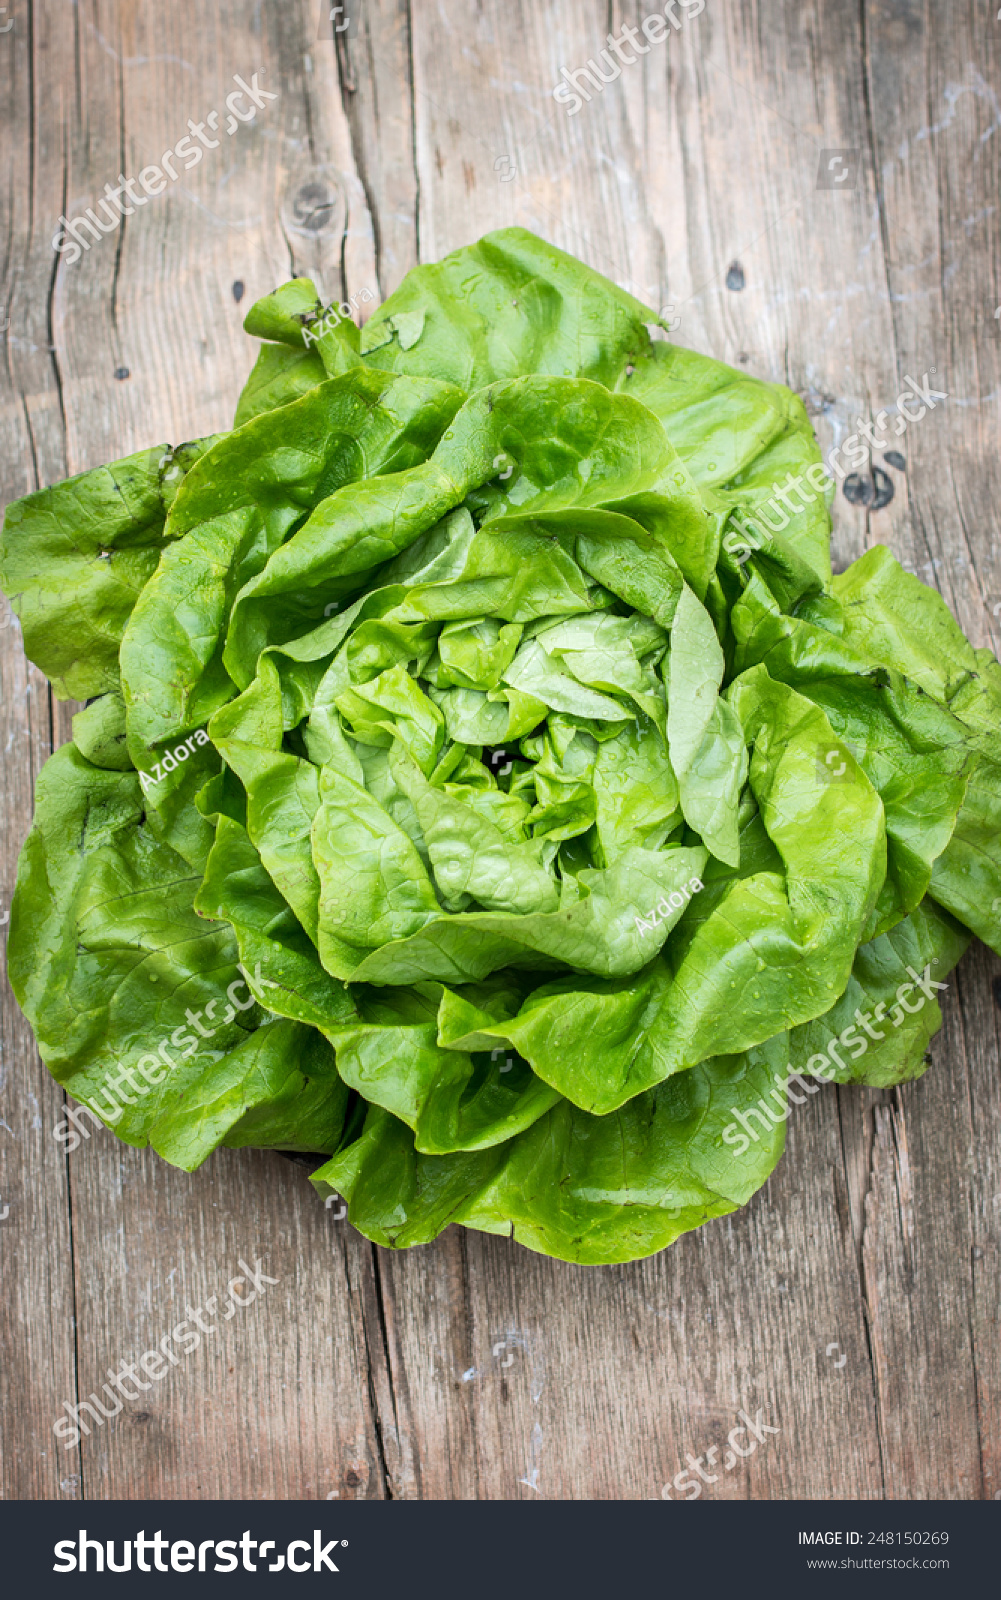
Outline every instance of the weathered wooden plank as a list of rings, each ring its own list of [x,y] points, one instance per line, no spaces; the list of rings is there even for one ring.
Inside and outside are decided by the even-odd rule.
[[[997,1154],[1001,1146],[1001,976],[997,959],[982,946],[972,951],[957,978],[961,1010],[950,1012],[947,1049],[963,1050],[968,1063],[969,1105],[972,1141],[970,1161],[970,1251],[972,1286],[971,1333],[973,1346],[983,1499],[1001,1499],[1001,1250],[997,1239],[1001,1214],[1001,1173]]]
[[[47,682],[24,658],[19,627],[5,599],[0,600],[0,913],[4,966],[0,996],[0,1280],[5,1291],[0,1296],[0,1494],[10,1498],[75,1498],[80,1484],[79,1454],[59,1452],[50,1427],[63,1395],[72,1395],[75,1378],[74,1293],[67,1161],[49,1131],[61,1113],[62,1093],[40,1064],[29,1027],[16,1005],[6,979],[6,944],[18,851],[30,822],[34,780],[52,745]],[[37,115],[40,92],[33,66],[37,48],[51,48],[58,72],[66,69],[68,52],[22,9],[0,39],[0,121],[16,135],[2,140],[3,181],[0,185],[0,338],[0,502],[4,503],[64,474],[65,460],[57,374],[48,345],[47,323],[52,251],[36,217],[40,207],[59,206],[59,152],[51,124]],[[34,163],[26,163],[27,134],[35,124]]]
[[[66,1159],[50,1132],[62,1113],[63,1094],[40,1063],[29,1027],[16,1005],[6,979],[6,943],[17,853],[31,814],[33,780],[49,751],[50,730],[47,685],[40,673],[25,664],[17,626],[4,600],[0,607],[0,738],[3,747],[0,852],[0,917],[3,921],[4,967],[0,997],[0,1280],[5,1288],[0,1298],[0,1415],[0,1492],[7,1498],[45,1499],[76,1498],[80,1481],[79,1454],[60,1451],[50,1429],[64,1396],[73,1397],[75,1380],[73,1244]]]
[[[890,1105],[877,1107],[863,1233],[863,1269],[888,1499],[979,1498],[980,1472],[969,1299],[966,1290],[970,1270],[969,1199],[966,1184],[953,1179],[963,1155],[972,1153],[961,1062],[942,1062],[917,1084],[898,1091]]]
[[[888,243],[886,282],[891,298],[896,377],[932,375],[933,387],[950,395],[908,432],[910,511],[920,575],[940,588],[974,644],[1001,648],[1001,614],[995,619],[984,600],[1001,600],[1001,552],[991,512],[999,494],[998,419],[1001,346],[996,310],[998,169],[993,150],[1000,119],[996,87],[1001,40],[994,12],[965,3],[950,10],[948,26],[917,8],[866,6],[866,96],[870,107],[872,159],[878,177],[879,225]]]
[[[369,1270],[370,1251],[320,1206],[293,1166],[278,1155],[220,1152],[192,1176],[180,1173],[147,1152],[128,1151],[107,1134],[96,1134],[88,1148],[72,1155],[81,1399],[144,1352],[156,1350],[173,1328],[199,1314],[206,1327],[199,1346],[173,1366],[113,1422],[95,1427],[82,1446],[87,1498],[251,1498],[306,1499],[380,1497],[383,1492],[380,1457],[368,1405],[368,1367],[362,1321],[351,1285]],[[255,1272],[259,1262],[268,1279],[254,1303],[233,1312],[229,1295],[255,1300],[245,1269]]]
[[[715,1446],[717,1484],[705,1488],[714,1496],[815,1497],[873,1497],[881,1493],[868,1355],[851,1231],[830,1176],[840,1166],[839,1130],[821,1098],[797,1115],[786,1161],[747,1211],[685,1238],[662,1256],[613,1269],[577,1268],[530,1255],[511,1241],[451,1233],[426,1250],[381,1259],[393,1286],[396,1334],[415,1412],[424,1425],[420,1492],[427,1498],[657,1498],[680,1472]],[[727,1437],[743,1410],[780,1430],[743,1463],[733,1458],[726,1471]]]
[[[783,1444],[754,1458],[762,1492],[873,1495],[882,1491],[854,1243],[841,1226],[831,1189],[802,1177],[841,1165],[834,1095],[804,1125],[801,1171],[787,1162],[746,1215],[708,1229],[654,1261],[604,1274],[528,1259],[498,1239],[447,1240],[415,1257],[391,1259],[395,1303],[409,1308],[398,1332],[417,1411],[435,1431],[424,1453],[423,1492],[433,1496],[650,1496],[684,1466],[685,1449],[699,1455],[735,1425],[741,1405],[782,1415]],[[799,305],[789,286],[797,271],[820,269],[809,238],[797,232],[795,257],[779,244],[783,199],[762,169],[742,173],[746,217],[711,216],[715,186],[732,199],[724,168],[743,159],[737,120],[768,119],[754,94],[731,106],[720,92],[728,74],[701,66],[697,99],[691,92],[694,36],[631,68],[572,120],[552,107],[561,65],[580,65],[603,44],[607,23],[602,9],[553,6],[547,13],[441,6],[414,11],[414,55],[422,253],[433,257],[502,221],[522,221],[625,283],[657,306],[673,300],[683,311],[684,341],[733,357],[749,343],[746,326],[729,327],[728,265],[740,253],[752,271],[749,244],[772,227],[774,253],[739,312],[766,344],[765,375],[785,378],[786,307]],[[485,105],[479,88],[486,59],[518,60],[517,99],[505,84]],[[681,172],[690,206],[657,206],[671,179],[649,196],[644,177]],[[850,1353],[863,1382],[852,1386],[817,1346],[826,1332]],[[548,1380],[534,1399],[525,1351],[544,1351]],[[721,1475],[712,1493],[751,1493],[751,1474]],[[631,1314],[608,1305],[613,1279]],[[778,1316],[770,1282],[781,1283],[779,1306],[797,1308]],[[789,1205],[773,1209],[771,1197],[789,1190]],[[791,1293],[792,1262],[806,1285]],[[827,347],[810,327],[819,362]],[[712,229],[733,230],[720,246]],[[497,1368],[513,1354],[511,1377]]]
[[[373,1287],[372,1251],[319,1205],[294,1168],[277,1156],[224,1153],[190,1177],[101,1133],[69,1157],[70,1187],[51,1132],[62,1096],[46,1076],[33,1114],[30,1035],[20,1015],[7,1006],[3,1023],[17,1054],[15,1132],[26,1158],[4,1173],[25,1219],[18,1293],[2,1310],[13,1319],[4,1367],[32,1401],[19,1403],[4,1491],[59,1495],[58,1477],[90,1497],[176,1496],[379,1497],[386,1491],[370,1397],[364,1309]],[[237,4],[203,16],[194,9],[108,6],[78,13],[76,33],[60,32],[63,56],[35,38],[31,80],[39,103],[63,107],[69,165],[61,172],[62,139],[53,137],[54,180],[35,199],[37,242],[23,218],[12,219],[12,235],[38,245],[37,302],[45,306],[55,218],[94,204],[103,190],[174,149],[190,117],[204,124],[216,108],[219,145],[155,203],[56,273],[52,317],[66,434],[63,458],[48,444],[43,471],[56,478],[160,439],[180,439],[226,427],[253,353],[232,286],[241,281],[248,301],[287,275],[291,263],[279,220],[295,158],[307,146],[318,167],[337,162],[353,205],[335,245],[334,294],[374,280],[371,237],[352,170],[347,124],[311,82],[303,51],[294,70],[286,29],[289,11],[270,10],[263,39],[254,6]],[[234,1314],[159,1385],[72,1451],[69,1473],[49,1430],[63,1403],[97,1391],[108,1370],[156,1345],[183,1316],[180,1305],[224,1304],[241,1255],[279,1280],[255,1306]],[[33,326],[4,417],[60,418],[58,407],[44,406],[49,359]],[[235,73],[275,85],[278,98],[227,139],[225,101]],[[30,815],[30,767],[24,760],[10,769],[16,786],[5,816],[20,843]],[[22,743],[29,705],[17,680],[4,700],[13,717],[11,742]],[[21,106],[15,119],[23,184],[31,119]],[[68,738],[70,706],[55,712],[55,743]],[[4,856],[5,882],[13,876],[13,849]],[[67,1309],[76,1303],[77,1350]],[[13,1208],[2,1241],[15,1240]],[[32,485],[16,481],[5,500]],[[71,1364],[79,1355],[79,1395]]]
[[[363,7],[352,8],[351,17],[327,19],[331,30],[344,28],[342,33],[317,44],[316,55],[336,49],[341,93],[351,132],[352,154],[364,190],[375,240],[380,298],[388,296],[417,259],[417,177],[414,160],[410,57],[410,9],[404,0],[371,0]]]
[[[980,8],[964,5],[951,10],[947,29],[918,8],[864,7],[867,128],[892,321],[897,384],[902,390],[909,376],[949,395],[906,431],[909,532],[916,566],[924,579],[938,586],[974,644],[1001,643],[1001,628],[986,603],[998,586],[999,552],[992,511],[998,492],[999,360],[992,255],[996,249],[997,163],[989,152],[1000,120],[995,89],[999,49],[997,23]],[[967,957],[944,1007],[946,1025],[927,1076],[896,1094],[894,1108],[878,1118],[864,1245],[867,1294],[873,1307],[873,1330],[889,1496],[979,1498],[997,1487],[999,1367],[996,1279],[984,1274],[981,1264],[996,1247],[998,1208],[992,1202],[1001,1186],[997,1118],[997,1023],[988,982],[999,966],[982,948]]]

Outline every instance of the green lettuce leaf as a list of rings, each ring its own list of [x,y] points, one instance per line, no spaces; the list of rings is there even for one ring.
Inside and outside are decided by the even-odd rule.
[[[153,448],[29,495],[8,507],[0,543],[0,584],[21,622],[26,654],[49,679],[58,699],[85,698],[119,689],[119,651],[124,631],[140,594],[155,571],[163,548],[177,533],[165,529],[166,514],[185,475],[218,440],[212,436],[171,450],[167,445]]]
[[[673,624],[667,670],[668,711],[667,728],[670,759],[678,781],[681,808],[688,825],[700,835],[713,855],[735,868],[739,863],[738,804],[748,765],[743,731],[734,710],[718,693],[724,674],[724,656],[708,613],[686,587],[680,598]]]
[[[875,664],[863,649],[811,622],[783,615],[760,580],[754,577],[731,613],[739,663],[761,662],[773,678],[794,687],[823,709],[833,730],[878,791],[885,810],[888,851],[888,873],[867,937],[884,931],[919,905],[930,885],[934,865],[949,845],[978,758],[965,725],[894,669]],[[816,777],[818,784],[835,787],[848,778],[848,764],[834,747],[817,746]]]
[[[368,363],[384,370],[440,379],[471,393],[497,381],[530,373],[587,378],[611,388],[625,361],[650,344],[645,324],[660,322],[657,314],[595,272],[522,228],[509,228],[488,236],[475,245],[455,251],[438,263],[415,267],[363,328],[361,349]]]
[[[129,1145],[150,1145],[174,1164],[190,1170],[222,1143],[311,1150],[336,1149],[349,1097],[327,1043],[285,1022],[269,1027],[244,978],[231,929],[223,922],[206,923],[194,912],[193,897],[201,876],[145,826],[137,777],[92,767],[71,744],[51,757],[39,779],[35,823],[21,858],[8,956],[11,982],[51,1073],[91,1115],[73,1124],[86,1130],[101,1119]]]
[[[845,992],[827,1014],[790,1032],[790,1063],[796,1070],[832,1081],[885,1088],[921,1075],[928,1065],[927,1049],[942,1020],[937,994],[949,988],[945,981],[969,945],[970,934],[927,898],[914,912],[887,933],[859,947]]]
[[[607,1117],[594,1117],[561,1101],[512,1140],[480,1152],[443,1157],[418,1153],[405,1125],[381,1108],[369,1111],[361,1136],[312,1176],[322,1194],[331,1187],[348,1198],[351,1223],[382,1246],[397,1248],[429,1242],[451,1223],[512,1237],[532,1250],[582,1265],[628,1261],[655,1253],[692,1228],[740,1208],[765,1181],[782,1153],[785,1128],[781,1120],[742,1162],[735,1160],[721,1138],[735,1113],[773,1094],[781,1101],[789,1048],[783,1035],[763,1050],[707,1063],[635,1099]]]
[[[392,473],[428,454],[459,398],[441,386],[380,378],[361,369],[318,386],[287,406],[255,418],[210,449],[187,478],[172,507],[165,534],[177,543],[166,551],[133,616],[121,646],[121,666],[130,735],[150,746],[203,725],[213,711],[232,696],[234,686],[222,662],[225,624],[238,590],[258,573],[294,527],[343,484],[381,473]]]

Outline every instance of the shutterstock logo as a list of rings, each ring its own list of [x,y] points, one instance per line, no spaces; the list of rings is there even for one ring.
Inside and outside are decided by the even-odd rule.
[[[159,1530],[149,1538],[142,1529],[132,1540],[122,1540],[121,1561],[116,1560],[118,1540],[101,1541],[88,1537],[87,1530],[80,1529],[77,1539],[69,1538],[55,1542],[53,1553],[56,1558],[52,1570],[59,1573],[88,1572],[88,1559],[92,1564],[89,1570],[101,1573],[105,1572],[105,1555],[109,1572],[131,1572],[134,1550],[137,1572],[234,1572],[242,1565],[244,1571],[336,1573],[340,1570],[332,1558],[332,1552],[348,1546],[348,1541],[335,1539],[322,1544],[323,1532],[314,1529],[312,1543],[304,1539],[292,1540],[281,1553],[275,1540],[257,1541],[247,1529],[239,1539],[201,1540],[196,1543],[188,1540],[168,1541]],[[272,1552],[274,1557],[264,1565],[256,1564]],[[210,1551],[213,1564],[208,1565]],[[152,1554],[153,1566],[147,1559]]]
[[[856,189],[860,166],[860,149],[841,148],[839,149],[825,149],[821,151],[816,186],[818,190],[843,191]]]
[[[331,6],[327,0],[323,0],[320,9],[320,18],[317,40],[336,40],[336,36],[348,33],[351,29],[353,18],[346,13],[346,7],[341,5]]]

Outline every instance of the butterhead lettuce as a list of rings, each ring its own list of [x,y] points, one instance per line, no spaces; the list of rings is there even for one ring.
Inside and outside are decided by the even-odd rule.
[[[56,1133],[73,1149],[82,1111],[189,1171],[222,1145],[312,1153],[318,1189],[344,1194],[354,1226],[387,1247],[426,1243],[453,1221],[582,1264],[633,1260],[746,1203],[778,1162],[791,1103],[831,1080],[888,1086],[922,1072],[944,982],[974,933],[1001,951],[1001,667],[966,641],[942,602],[879,546],[834,579],[824,493],[743,548],[738,539],[793,471],[821,471],[818,447],[797,396],[658,339],[657,315],[587,267],[517,228],[414,270],[361,332],[296,279],[253,306],[245,326],[262,345],[229,434],[137,455],[30,496],[7,509],[0,575],[35,660],[59,697],[94,697],[38,780],[34,823],[21,858],[9,943],[11,980],[49,1069],[81,1106]]]

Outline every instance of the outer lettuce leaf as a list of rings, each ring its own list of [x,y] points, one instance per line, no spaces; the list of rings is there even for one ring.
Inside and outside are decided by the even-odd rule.
[[[764,535],[767,542],[804,563],[809,573],[826,584],[830,582],[830,507],[834,494],[834,484],[824,464],[801,400],[785,390],[789,424],[752,463],[742,468],[708,503],[722,505],[732,514],[735,509],[742,521]],[[798,480],[799,488],[782,500],[782,493],[791,480]],[[752,566],[760,565],[758,558],[752,558]]]
[[[780,534],[816,579],[830,581],[830,503],[834,493],[802,401],[784,385],[767,384],[680,347],[654,343],[619,375],[616,388],[644,402],[657,416],[702,493],[707,508],[722,520],[735,511],[760,534],[762,527]],[[791,477],[804,479],[803,499],[780,502],[780,491]]]
[[[562,1101],[516,1138],[482,1152],[446,1158],[418,1154],[406,1127],[383,1110],[370,1110],[361,1136],[312,1176],[322,1194],[330,1185],[349,1199],[352,1224],[377,1243],[396,1248],[428,1242],[454,1221],[488,1232],[510,1235],[530,1249],[583,1265],[633,1260],[664,1248],[681,1234],[743,1205],[768,1177],[783,1150],[783,1121],[740,1162],[722,1144],[722,1132],[735,1113],[772,1094],[781,1102],[788,1051],[784,1035],[765,1048],[739,1057],[709,1062],[637,1098],[611,1116],[594,1118]]]
[[[234,1148],[248,1146],[314,1153],[337,1147],[349,1101],[349,1090],[336,1071],[334,1052],[315,1031],[284,1020],[257,1029],[235,1049],[195,1078],[179,1102],[163,1112],[150,1132],[150,1144],[167,1160],[184,1170],[194,1170],[219,1145]]]
[[[85,698],[119,688],[118,656],[121,639],[138,597],[152,575],[171,533],[165,531],[165,514],[185,473],[217,440],[213,437],[172,449],[158,446],[27,496],[8,507],[0,547],[0,584],[22,624],[26,654],[47,675],[58,699]]]
[[[281,342],[297,350],[305,349],[304,327],[322,313],[322,306],[313,282],[305,278],[293,278],[256,302],[249,310],[244,320],[244,327],[248,334],[261,339]]]
[[[826,1080],[883,1088],[921,1076],[927,1066],[927,1047],[942,1021],[940,1005],[915,985],[912,974],[927,975],[930,985],[942,986],[968,946],[970,935],[928,899],[889,932],[859,947],[846,991],[826,1015],[792,1030],[790,1037],[790,1065],[797,1071],[823,1076]]]
[[[949,612],[941,596],[904,571],[885,547],[875,546],[833,583],[833,593],[843,608],[844,638],[869,658],[906,675],[927,695],[950,711],[963,725],[966,741],[976,755],[952,838],[935,860],[931,890],[937,900],[1001,955],[1001,667],[988,650],[974,651]]]
[[[309,1150],[337,1148],[347,1101],[329,1047],[286,1024],[261,1030],[262,1011],[246,995],[232,932],[222,923],[207,925],[195,914],[191,900],[200,879],[177,854],[151,836],[143,822],[140,789],[136,776],[92,768],[71,744],[52,756],[38,782],[36,821],[21,858],[9,954],[11,984],[34,1029],[42,1057],[56,1078],[131,1145],[150,1145],[177,1165],[192,1169],[222,1142]]]
[[[961,688],[980,673],[977,655],[954,620],[941,595],[904,570],[886,546],[877,545],[831,582],[832,593],[844,610],[844,638],[872,661],[900,672],[940,703],[948,704]]]
[[[823,709],[831,725],[879,792],[885,809],[888,845],[888,873],[868,936],[883,932],[920,903],[929,887],[934,865],[950,842],[976,759],[967,729],[954,716],[894,670],[878,666],[857,647],[823,627],[781,614],[760,580],[755,577],[732,612],[738,663],[762,662],[774,679],[791,685]],[[835,786],[845,778],[847,766],[833,749],[817,748],[816,782]]]
[[[313,350],[295,350],[283,344],[264,344],[240,398],[234,418],[234,427],[238,428],[255,417],[293,402],[326,379],[327,373],[320,356]]]
[[[981,757],[970,778],[952,839],[933,867],[930,890],[933,897],[1001,956],[1001,764]]]
[[[80,752],[92,765],[116,771],[127,771],[134,768],[127,749],[125,707],[123,698],[119,692],[110,692],[90,702],[85,709],[74,716],[72,721],[73,741]]]
[[[369,364],[392,371],[445,380],[471,393],[502,379],[535,373],[586,378],[611,388],[624,363],[650,344],[644,324],[659,322],[659,316],[605,278],[521,228],[508,228],[452,253],[437,264],[415,267],[363,328],[361,349]]]
[[[648,345],[616,376],[616,389],[639,400],[656,414],[700,488],[714,489],[730,482],[789,428],[794,397],[785,387],[765,383],[712,359],[673,344],[659,342]]]

